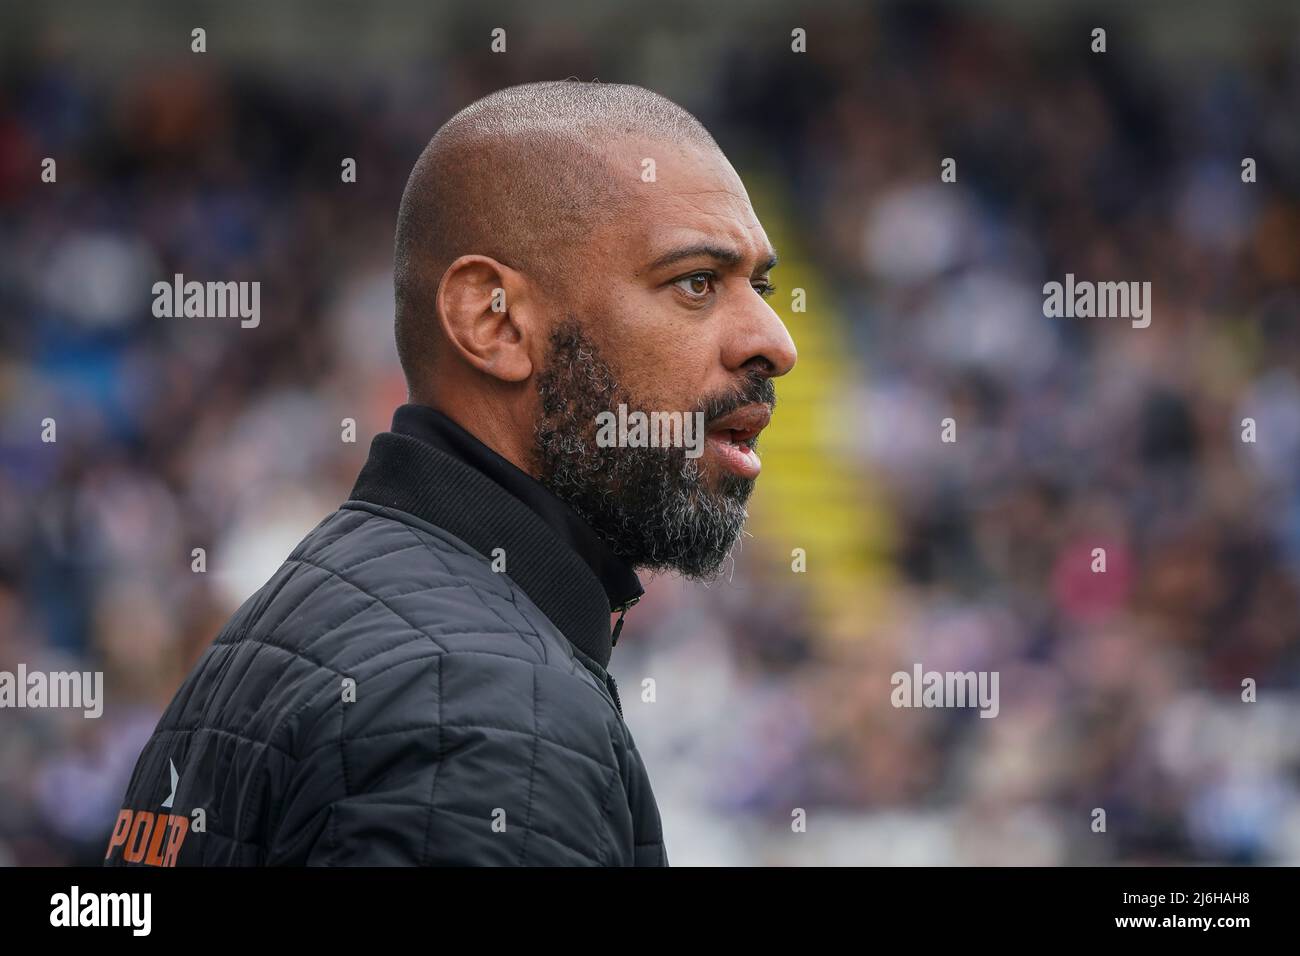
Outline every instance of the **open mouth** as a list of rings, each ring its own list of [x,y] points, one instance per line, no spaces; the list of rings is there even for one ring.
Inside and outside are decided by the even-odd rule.
[[[706,431],[706,443],[714,452],[721,465],[728,470],[742,477],[751,479],[757,477],[761,469],[761,462],[753,447],[754,441],[770,421],[771,408],[764,404],[750,404],[719,417],[708,424]]]

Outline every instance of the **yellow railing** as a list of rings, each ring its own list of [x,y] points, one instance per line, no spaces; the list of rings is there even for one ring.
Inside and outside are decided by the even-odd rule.
[[[857,373],[848,350],[849,341],[829,287],[789,227],[786,192],[759,177],[747,176],[751,198],[782,261],[773,276],[778,289],[771,302],[794,338],[799,357],[794,371],[777,382],[777,413],[758,444],[764,466],[750,507],[752,540],[745,541],[764,576],[777,584],[802,583],[807,589],[807,604],[816,624],[827,637],[852,639],[867,634],[866,621],[877,620],[886,609],[887,553],[893,529],[865,468],[851,457],[851,431],[861,427],[863,410],[851,407]],[[800,575],[792,570],[793,548],[805,549],[807,571]],[[791,311],[792,294],[797,287],[805,291],[806,312]]]

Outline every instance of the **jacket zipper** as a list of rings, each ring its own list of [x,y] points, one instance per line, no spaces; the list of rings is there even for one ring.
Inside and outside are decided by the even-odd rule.
[[[636,597],[615,609],[621,613],[611,634],[611,647],[616,646],[623,626],[627,610],[639,602],[640,597]],[[606,671],[606,682],[613,698],[620,718],[624,717],[615,679]]]
[[[607,673],[607,686],[613,697],[620,718],[623,718],[623,713],[617,687],[613,677]]]
[[[623,626],[626,613],[629,608],[639,603],[640,597],[635,597],[614,610],[620,612],[620,616],[616,622],[611,637],[611,647],[616,646]]]

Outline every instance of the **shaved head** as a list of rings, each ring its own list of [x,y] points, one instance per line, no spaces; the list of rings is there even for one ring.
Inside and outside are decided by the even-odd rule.
[[[611,145],[630,138],[696,146],[720,152],[709,132],[689,113],[662,96],[633,85],[557,81],[511,86],[478,100],[456,114],[434,136],[415,165],[404,192],[398,214],[395,255],[396,335],[398,353],[412,396],[427,391],[441,339],[435,303],[441,276],[458,257],[474,254],[489,257],[524,274],[545,289],[562,294],[580,267],[573,252],[601,223],[617,220],[631,200],[630,186],[641,170],[614,165]]]

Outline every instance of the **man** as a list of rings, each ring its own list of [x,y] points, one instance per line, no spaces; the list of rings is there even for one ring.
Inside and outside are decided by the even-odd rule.
[[[378,435],[349,500],[304,539],[273,578],[239,609],[178,692],[140,758],[107,847],[108,864],[454,864],[667,865],[659,813],[607,667],[625,612],[643,593],[633,568],[670,569],[701,580],[716,576],[740,533],[759,464],[753,446],[774,405],[773,377],[789,372],[797,355],[788,333],[766,301],[775,256],[735,172],[697,119],[662,97],[633,86],[560,82],[508,87],[469,106],[440,129],[417,162],[402,199],[396,237],[396,339],[411,401],[396,411],[391,432]],[[680,426],[651,443],[599,425],[621,412],[674,413]]]

